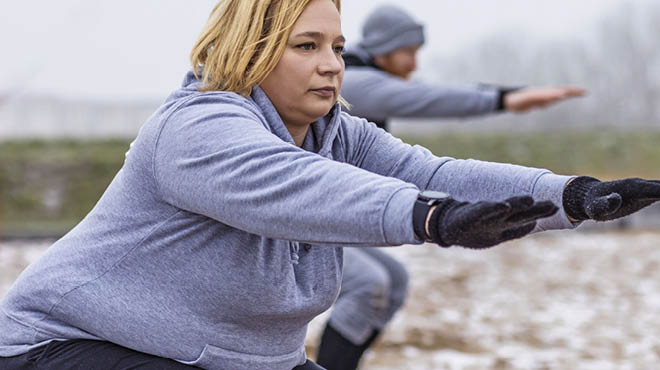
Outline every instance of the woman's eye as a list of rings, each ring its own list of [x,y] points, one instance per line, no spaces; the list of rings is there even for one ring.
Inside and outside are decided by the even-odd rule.
[[[299,48],[306,51],[315,49],[315,44],[313,43],[304,43],[296,46]]]
[[[334,49],[335,53],[340,54],[342,54],[343,53],[345,49],[344,46],[336,46]]]

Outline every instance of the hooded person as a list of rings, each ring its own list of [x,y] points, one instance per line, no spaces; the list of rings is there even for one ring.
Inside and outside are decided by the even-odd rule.
[[[508,111],[520,112],[554,103],[569,97],[581,95],[583,90],[571,88],[527,88],[521,89],[484,85],[462,87],[437,85],[411,80],[410,76],[417,66],[417,53],[425,42],[424,26],[403,10],[396,6],[386,5],[377,8],[366,18],[362,30],[362,38],[355,47],[348,49],[343,55],[346,66],[342,95],[351,103],[350,114],[363,117],[387,131],[390,118],[397,117],[412,118],[438,118],[479,116]],[[344,271],[340,293],[322,336],[317,361],[330,370],[349,370],[357,368],[360,359],[399,309],[403,306],[407,293],[408,275],[404,266],[389,255],[378,249],[346,248],[344,254]]]
[[[584,95],[583,89],[554,87],[540,88],[531,87],[523,88],[514,88],[489,85],[485,84],[460,86],[432,84],[411,80],[410,76],[417,69],[417,53],[425,43],[424,26],[402,9],[391,5],[377,7],[367,18],[362,27],[362,38],[355,46],[348,48],[344,55],[346,65],[345,82],[342,88],[342,95],[351,103],[350,114],[368,119],[387,130],[390,118],[439,118],[481,116],[501,112],[523,112],[536,108],[542,108],[570,97]]]

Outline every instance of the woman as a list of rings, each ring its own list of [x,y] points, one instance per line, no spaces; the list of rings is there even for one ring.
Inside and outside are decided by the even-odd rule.
[[[536,224],[543,229],[574,227],[564,211],[576,217],[606,183],[580,178],[558,176],[544,170],[435,157],[422,148],[405,145],[369,123],[340,112],[338,103],[343,71],[339,2],[330,0],[223,0],[217,6],[191,55],[194,69],[201,71],[199,80],[192,72],[142,128],[118,174],[90,214],[21,275],[2,302],[0,318],[0,369],[176,369],[193,368],[232,370],[315,368],[305,357],[304,342],[307,322],[333,304],[341,276],[342,246],[396,245],[419,242],[415,234],[444,246],[486,247],[529,233]],[[469,204],[439,193],[421,194],[419,188],[442,190],[478,200]],[[639,180],[635,184],[659,193],[660,184]]]

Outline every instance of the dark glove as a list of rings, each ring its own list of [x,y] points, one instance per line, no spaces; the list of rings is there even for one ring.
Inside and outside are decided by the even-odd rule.
[[[580,221],[590,219],[601,221],[612,220],[629,215],[660,200],[660,181],[635,178],[625,179],[607,182],[603,182],[591,177],[582,176],[574,179],[564,189],[562,202],[567,215],[573,219]]]
[[[445,247],[456,245],[476,249],[491,247],[508,240],[519,238],[531,232],[536,227],[536,220],[550,216],[557,212],[558,208],[550,201],[535,202],[533,198],[528,196],[521,196],[508,199],[502,202],[480,202],[474,203],[460,202],[450,198],[441,201],[430,216],[429,223],[429,233],[433,242]]]

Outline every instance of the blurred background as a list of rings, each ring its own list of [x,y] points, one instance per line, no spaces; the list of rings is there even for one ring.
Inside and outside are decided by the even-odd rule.
[[[0,297],[22,269],[88,213],[122,164],[125,151],[143,123],[183,78],[188,68],[188,54],[216,0],[156,0],[97,2],[74,0],[46,1],[0,2],[0,272]],[[393,120],[392,132],[409,143],[425,145],[439,155],[517,163],[567,174],[586,174],[606,179],[628,176],[660,178],[660,3],[656,0],[474,0],[448,1],[409,0],[397,3],[426,25],[427,43],[420,53],[419,68],[413,78],[440,83],[465,84],[481,83],[540,86],[569,85],[588,89],[588,96],[526,115],[505,114],[470,120]],[[652,368],[660,359],[660,342],[655,335],[660,327],[651,314],[657,311],[660,295],[656,291],[660,215],[657,206],[630,219],[605,225],[584,225],[584,233],[541,235],[482,254],[448,253],[428,246],[422,249],[399,248],[395,252],[410,263],[413,274],[413,297],[389,336],[385,336],[367,364],[374,369],[412,368],[465,369]],[[349,42],[359,40],[361,24],[370,11],[387,0],[342,1],[343,31]],[[622,282],[622,276],[645,283],[641,292]],[[479,284],[484,273],[500,283]],[[503,309],[511,302],[522,301],[514,311]],[[453,264],[439,267],[437,261],[450,258]],[[475,330],[458,325],[479,322]],[[573,338],[586,329],[583,342]],[[627,316],[634,314],[638,321],[633,326]],[[587,330],[604,324],[608,330]],[[521,351],[531,354],[519,361]],[[448,301],[462,303],[452,308]]]

